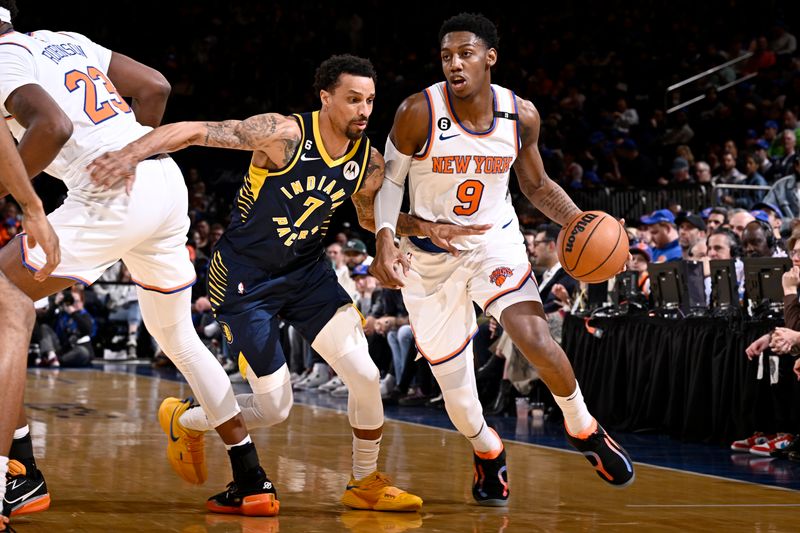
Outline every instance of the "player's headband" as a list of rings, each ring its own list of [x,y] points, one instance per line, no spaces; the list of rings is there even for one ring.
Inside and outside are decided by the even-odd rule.
[[[0,7],[0,21],[5,22],[11,22],[11,15],[10,11],[6,8]]]

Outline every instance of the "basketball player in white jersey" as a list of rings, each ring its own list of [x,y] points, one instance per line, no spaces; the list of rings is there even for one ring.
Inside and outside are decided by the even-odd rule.
[[[27,350],[35,317],[31,300],[0,273],[0,337],[4,341],[0,347],[0,373],[11,386],[0,387],[0,401],[8,400],[9,405],[21,405],[23,395],[26,360],[18,356]],[[25,214],[25,229],[30,239],[38,241],[46,252],[47,264],[37,275],[37,280],[44,281],[60,261],[60,250],[57,236],[47,220],[41,201],[34,191],[7,126],[3,123],[0,127],[0,184],[13,195]],[[11,444],[13,427],[9,426],[0,435],[0,476],[4,476],[8,465],[8,453]],[[0,532],[7,529],[8,518],[0,513]],[[0,502],[4,497],[6,488],[4,483],[0,483]],[[11,415],[8,421],[15,421],[17,416]],[[7,379],[6,376],[17,376],[19,379]]]
[[[419,351],[428,360],[443,393],[447,411],[456,428],[469,439],[474,449],[475,476],[472,496],[483,505],[506,505],[509,494],[503,443],[483,418],[475,384],[472,339],[477,330],[473,301],[498,320],[527,359],[534,364],[564,413],[568,441],[587,456],[603,480],[620,487],[633,482],[633,464],[625,451],[609,437],[587,410],[570,364],[562,349],[551,337],[508,190],[509,172],[513,164],[523,194],[550,219],[563,225],[580,211],[565,192],[546,176],[537,146],[540,118],[533,104],[490,82],[490,70],[497,60],[497,30],[485,16],[463,13],[445,21],[439,33],[442,67],[446,79],[405,100],[398,110],[385,152],[386,178],[374,202],[378,249],[371,271],[384,285],[401,288]],[[399,250],[392,243],[406,175],[409,179],[411,214],[425,220],[458,224],[492,224],[485,234],[456,239],[450,244],[460,252],[451,255],[425,238],[403,238]]]
[[[187,215],[187,191],[179,168],[169,157],[163,156],[141,162],[135,170],[144,177],[127,192],[124,187],[106,191],[92,185],[85,165],[102,153],[119,148],[149,132],[162,118],[170,88],[162,74],[129,58],[105,48],[78,34],[44,31],[27,34],[15,32],[11,22],[17,10],[14,0],[0,0],[0,111],[18,142],[18,150],[30,178],[44,171],[64,181],[69,191],[65,203],[47,217],[60,238],[62,262],[43,282],[36,282],[34,274],[45,266],[45,251],[24,233],[0,251],[0,270],[24,293],[35,301],[79,282],[89,285],[120,258],[125,262],[134,279],[145,325],[185,377],[228,447],[234,474],[234,496],[247,500],[252,514],[276,514],[274,496],[261,489],[268,481],[249,436],[226,373],[196,335],[190,316],[190,290],[196,276],[185,245],[189,221]],[[50,499],[44,480],[34,461],[30,437],[20,398],[2,394],[0,398],[0,436],[14,432],[3,512],[8,516],[47,509]],[[158,417],[169,439],[168,456],[173,469],[189,482],[200,483],[206,480],[202,433],[188,433],[170,422],[189,406],[177,405],[174,412]],[[3,375],[4,387],[20,387],[25,374]],[[16,354],[24,362],[27,351]],[[123,97],[133,98],[130,106]]]

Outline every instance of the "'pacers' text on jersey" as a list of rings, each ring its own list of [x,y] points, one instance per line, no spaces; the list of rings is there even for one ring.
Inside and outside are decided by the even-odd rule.
[[[318,112],[294,115],[301,127],[302,137],[292,161],[282,170],[268,170],[251,165],[235,200],[231,223],[222,239],[221,246],[235,251],[237,261],[272,272],[279,272],[309,261],[316,261],[324,252],[322,242],[334,210],[359,189],[366,170],[370,153],[370,142],[366,136],[356,141],[344,156],[335,160],[326,152],[319,133]]]

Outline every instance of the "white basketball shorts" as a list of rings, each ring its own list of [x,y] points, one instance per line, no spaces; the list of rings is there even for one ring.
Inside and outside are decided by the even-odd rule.
[[[450,254],[425,251],[408,238],[403,238],[400,247],[410,261],[411,270],[404,281],[403,296],[419,352],[433,365],[441,364],[457,356],[464,351],[478,330],[473,302],[477,303],[487,314],[499,318],[504,310],[512,304],[524,301],[541,301],[522,236],[517,228],[508,228],[509,231],[496,232],[491,241],[472,250],[462,252],[456,257]]]
[[[80,190],[69,191],[67,199],[60,207],[47,216],[60,240],[62,260],[52,276],[73,279],[87,285],[95,282],[107,268],[122,259],[131,273],[134,282],[142,288],[163,293],[177,292],[191,286],[196,280],[195,271],[186,248],[187,234],[190,224],[187,214],[188,195],[182,174],[173,159],[165,158],[142,161],[137,167],[136,178],[130,197],[118,188],[101,194]],[[22,233],[12,245],[21,246],[24,265],[35,272],[45,264],[45,256],[40,246],[29,248],[26,236]]]

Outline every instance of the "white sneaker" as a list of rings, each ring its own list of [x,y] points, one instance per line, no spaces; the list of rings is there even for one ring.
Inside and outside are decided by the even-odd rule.
[[[321,385],[325,383],[331,379],[331,368],[325,363],[315,363],[311,372],[306,379],[302,380],[294,385],[294,388],[300,390],[307,390],[316,389]]]
[[[299,374],[295,372],[291,372],[290,375],[290,380],[291,384],[294,384],[302,379],[303,379],[304,375]]]
[[[332,379],[323,384],[319,386],[319,392],[330,392],[337,388],[341,387],[344,383],[339,376],[334,376]]]
[[[380,391],[382,399],[388,399],[396,387],[396,382],[395,377],[391,374],[387,374],[380,382]]]
[[[331,396],[337,398],[347,398],[349,393],[346,385],[342,384],[341,386],[335,389],[330,392]]]

